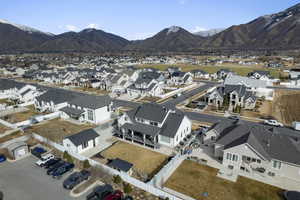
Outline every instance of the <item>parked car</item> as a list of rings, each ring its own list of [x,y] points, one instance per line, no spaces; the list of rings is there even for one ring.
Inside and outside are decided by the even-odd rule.
[[[75,172],[70,175],[63,183],[63,187],[66,189],[72,189],[79,184],[85,180],[86,180],[90,177],[91,173],[90,172],[86,170],[83,170],[79,172]]]
[[[65,161],[62,160],[57,163],[48,168],[47,173],[48,175],[52,175],[53,172],[57,169],[65,164]]]
[[[227,118],[235,121],[239,121],[240,117],[236,115],[232,115]]]
[[[54,155],[50,153],[49,153],[45,155],[43,155],[41,156],[40,160],[37,161],[36,164],[37,165],[41,167],[43,167],[44,164],[48,161],[54,158]]]
[[[133,197],[129,196],[127,196],[122,199],[124,200],[134,200]]]
[[[107,196],[113,193],[113,188],[112,186],[107,184],[107,185],[98,186],[93,189],[93,193],[92,191],[88,196],[87,194],[86,200],[101,200]]]
[[[109,195],[104,198],[103,200],[122,200],[123,196],[123,193],[119,190],[117,190],[115,191]]]
[[[49,160],[42,166],[47,169],[60,161],[62,160],[59,158],[54,158]]]
[[[74,164],[72,163],[68,163],[66,162],[65,164],[53,171],[52,176],[53,178],[57,178],[58,179],[64,174],[69,171],[72,171],[74,167]]]
[[[300,198],[300,192],[294,191],[285,191],[283,195],[285,199],[286,200],[299,200]]]
[[[45,153],[47,151],[43,148],[39,147],[35,147],[35,148],[31,150],[31,153],[38,158],[41,158],[41,155]]]
[[[276,120],[265,120],[264,123],[265,124],[278,127],[283,127],[283,124],[279,122]]]
[[[0,163],[7,161],[6,160],[6,159],[5,155],[1,154],[0,155]]]

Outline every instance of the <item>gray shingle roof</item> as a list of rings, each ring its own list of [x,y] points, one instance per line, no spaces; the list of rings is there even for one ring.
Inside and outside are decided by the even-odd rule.
[[[167,118],[166,121],[163,126],[161,130],[160,135],[166,136],[172,138],[174,138],[177,131],[184,117],[184,114],[182,113],[170,113]]]
[[[69,115],[75,116],[79,116],[86,111],[82,110],[76,109],[72,107],[63,107],[65,108],[61,108],[60,111],[64,112]]]
[[[126,172],[128,172],[133,166],[133,164],[118,158],[115,159],[108,163],[108,167],[109,166],[116,169]]]
[[[135,115],[137,118],[141,118],[152,121],[159,122],[161,123],[165,118],[168,112],[168,109],[165,107],[161,105],[153,103],[145,103],[137,108],[136,111]]]
[[[125,123],[121,128],[123,128],[127,130],[131,130],[141,133],[146,134],[151,136],[155,136],[159,134],[160,128],[158,127],[145,124],[142,124],[137,122],[133,124],[129,123]]]
[[[66,137],[66,139],[68,139],[76,146],[78,146],[85,142],[87,142],[98,137],[100,135],[93,129],[88,129],[83,131],[82,131],[76,134]]]
[[[226,128],[220,133],[221,137],[215,142],[218,144],[224,145],[225,148],[229,148],[243,144],[247,143],[249,145],[253,148],[262,156],[267,160],[272,159],[278,160],[289,163],[300,165],[300,153],[298,143],[292,138],[283,134],[284,129],[270,128],[260,125],[253,126],[248,124],[236,124],[234,125],[230,125]]]

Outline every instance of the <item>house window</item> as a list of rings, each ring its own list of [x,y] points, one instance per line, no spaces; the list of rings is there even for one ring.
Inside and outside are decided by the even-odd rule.
[[[163,136],[161,134],[160,139],[161,141],[165,143],[170,143],[170,141],[171,141],[169,137]]]
[[[234,161],[234,162],[238,161],[238,155],[229,153],[227,153],[226,158],[228,160]]]
[[[273,168],[278,169],[282,168],[281,167],[281,162],[273,160]]]
[[[93,121],[94,121],[94,115],[92,110],[88,110],[87,112],[88,116],[88,120]]]
[[[87,142],[83,142],[82,145],[82,149],[84,149],[88,147],[88,142],[86,141]]]

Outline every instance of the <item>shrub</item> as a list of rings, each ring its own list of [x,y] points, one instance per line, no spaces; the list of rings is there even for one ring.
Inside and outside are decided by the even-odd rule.
[[[121,177],[118,175],[117,175],[113,177],[113,182],[116,184],[120,184],[122,181]]]
[[[63,155],[63,159],[70,163],[73,163],[74,162],[72,156],[70,155],[69,154],[66,150]]]
[[[124,193],[128,194],[132,192],[133,189],[132,189],[131,185],[127,183],[123,183],[123,187]]]
[[[84,170],[85,169],[89,169],[91,166],[88,160],[84,160],[83,165]]]

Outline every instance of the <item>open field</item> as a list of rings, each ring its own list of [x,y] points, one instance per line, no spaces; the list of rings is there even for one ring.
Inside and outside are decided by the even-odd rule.
[[[11,129],[1,124],[0,125],[0,135],[4,133],[9,130]]]
[[[192,197],[199,200],[205,199],[214,200],[281,200],[281,198],[278,194],[282,192],[282,190],[278,188],[268,185],[251,180],[243,177],[239,177],[236,183],[224,180],[220,178],[216,177],[217,169],[198,164],[195,162],[185,160],[167,181],[164,186]],[[201,196],[204,192],[208,192],[208,197],[205,198]]]
[[[131,144],[124,142],[120,142],[116,143],[105,151],[101,152],[101,155],[106,158],[111,159],[119,158],[127,161],[133,164],[135,169],[139,170],[140,171],[149,175],[152,175],[153,173],[161,168],[161,166],[168,158],[167,156],[138,146],[133,144]]]
[[[74,124],[70,122],[63,120],[59,119],[55,119],[53,120],[47,121],[31,127],[26,130],[26,132],[31,133],[35,133],[47,138],[55,142],[61,142],[64,138],[68,136],[90,128],[94,128],[94,126],[85,124],[81,125]]]
[[[3,143],[12,139],[23,136],[24,135],[26,135],[20,131],[17,131],[15,132],[0,138],[0,143]]]
[[[10,104],[10,101],[7,99],[0,99],[0,104]]]
[[[276,90],[273,102],[273,110],[274,117],[286,124],[290,124],[294,121],[300,121],[300,100],[299,102],[300,96],[300,91],[292,91],[280,90]]]
[[[272,77],[279,78],[280,74],[280,70],[276,69],[267,68],[260,66],[248,66],[233,64],[225,64],[216,66],[212,66],[192,65],[187,65],[179,64],[177,65],[172,65],[172,66],[176,66],[181,67],[182,71],[186,72],[197,69],[200,69],[209,73],[214,73],[221,69],[227,69],[231,70],[235,72],[239,75],[245,76],[250,72],[254,71],[255,70],[259,70],[270,71]],[[171,65],[164,65],[160,64],[156,65],[154,64],[150,64],[148,65],[139,65],[136,67],[141,68],[145,68],[149,67],[157,69],[164,71],[169,67],[171,66]]]
[[[16,123],[24,121],[30,119],[31,116],[32,118],[32,116],[40,114],[41,113],[36,112],[35,108],[32,106],[27,106],[28,110],[23,112],[16,113],[4,116],[4,117],[1,118],[11,123]]]

